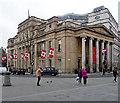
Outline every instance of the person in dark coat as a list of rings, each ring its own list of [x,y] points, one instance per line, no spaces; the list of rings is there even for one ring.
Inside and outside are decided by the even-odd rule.
[[[103,70],[103,75],[105,75],[105,67]]]
[[[114,80],[112,80],[116,82],[117,74],[118,76],[117,69],[115,67],[113,71]]]
[[[78,82],[81,83],[82,77],[82,69],[79,69],[78,74],[78,78],[79,76]]]

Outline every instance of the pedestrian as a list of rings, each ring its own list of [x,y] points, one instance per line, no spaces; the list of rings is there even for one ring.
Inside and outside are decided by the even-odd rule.
[[[115,67],[113,71],[114,80],[112,80],[116,82],[117,74],[118,76],[117,69]]]
[[[78,74],[79,80],[78,78],[78,83],[82,84],[81,83],[82,77],[82,69],[79,69]]]
[[[41,77],[41,73],[43,72],[41,68],[39,67],[41,66],[39,66],[36,72],[36,76],[38,77],[37,84],[37,86],[40,86],[39,81],[40,83]]]
[[[103,75],[105,75],[105,68],[103,68]]]
[[[87,82],[87,77],[88,79],[87,72],[83,67],[82,74],[84,82],[84,86]]]

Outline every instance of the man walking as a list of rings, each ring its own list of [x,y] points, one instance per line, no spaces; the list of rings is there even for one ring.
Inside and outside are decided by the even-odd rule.
[[[40,86],[39,81],[40,83],[41,77],[41,73],[43,72],[39,66],[36,72],[36,76],[38,77],[37,86]]]
[[[117,74],[118,76],[117,70],[115,67],[113,71],[114,80],[116,83]]]

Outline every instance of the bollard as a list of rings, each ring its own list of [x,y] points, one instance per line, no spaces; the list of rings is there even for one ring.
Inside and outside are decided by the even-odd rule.
[[[4,78],[3,86],[11,86],[10,75],[12,73],[8,72],[5,72],[4,74],[3,72]]]

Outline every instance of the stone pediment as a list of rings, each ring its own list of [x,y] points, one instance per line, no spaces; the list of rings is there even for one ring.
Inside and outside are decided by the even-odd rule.
[[[104,26],[103,25],[100,25],[96,26],[89,26],[87,27],[88,29],[98,33],[100,33],[104,35],[114,37],[114,34],[108,29]]]

